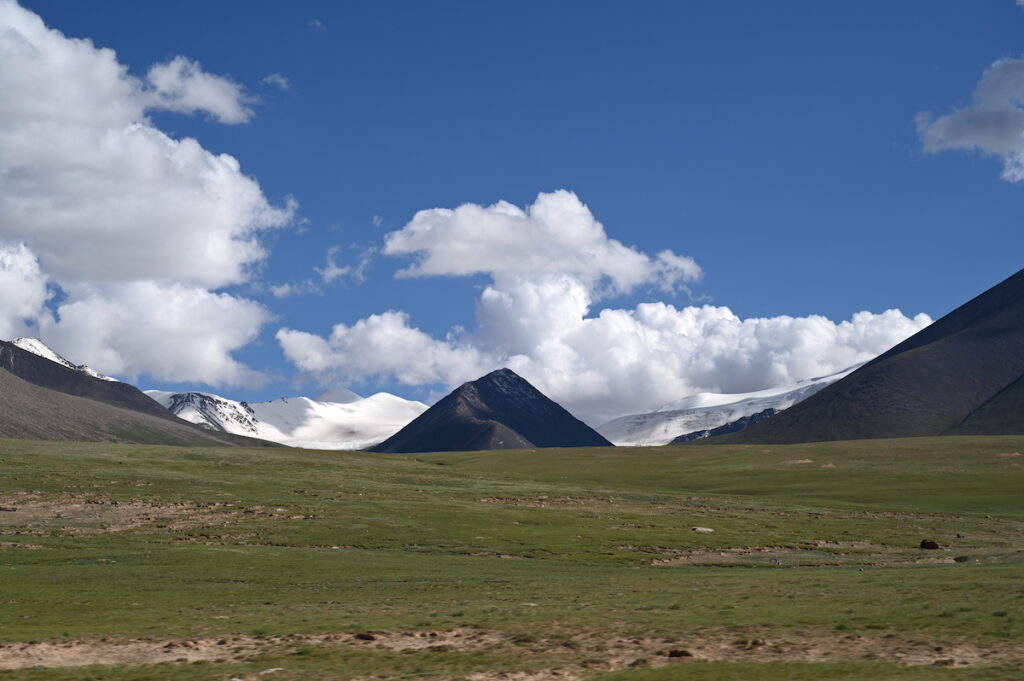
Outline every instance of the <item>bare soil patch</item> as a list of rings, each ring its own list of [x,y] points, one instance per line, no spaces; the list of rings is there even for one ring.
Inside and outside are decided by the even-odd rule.
[[[172,532],[204,526],[226,526],[247,518],[276,519],[310,519],[314,516],[295,513],[283,508],[279,509],[260,506],[242,506],[222,501],[200,502],[164,502],[145,500],[112,500],[93,494],[75,494],[47,495],[37,492],[21,492],[0,497],[0,530],[9,533],[40,536],[57,534],[75,536],[123,532],[143,528],[161,531]],[[244,538],[247,534],[229,537],[235,539]]]
[[[244,661],[259,654],[292,652],[302,646],[353,647],[394,651],[419,650],[439,653],[486,649],[507,645],[521,646],[541,662],[546,658],[551,666],[539,670],[504,672],[481,671],[461,677],[481,681],[573,681],[595,672],[640,667],[656,667],[698,661],[791,662],[827,662],[872,660],[911,666],[931,665],[961,667],[1007,665],[1024,661],[1024,641],[1005,641],[982,644],[966,638],[950,637],[932,640],[908,639],[895,635],[871,635],[750,629],[700,632],[668,637],[609,638],[604,632],[587,632],[568,639],[526,639],[492,631],[464,628],[450,631],[359,632],[333,634],[256,637],[229,635],[181,640],[60,640],[0,645],[0,670],[98,665],[132,666],[171,662],[220,661]],[[237,679],[258,678],[257,674]]]
[[[541,508],[550,507],[570,508],[577,507],[609,506],[617,503],[614,499],[597,497],[579,497],[538,495],[540,496],[513,496],[503,497],[489,496],[476,499],[480,503],[488,503],[512,506]]]
[[[619,550],[632,550],[637,552],[658,554],[648,564],[655,566],[666,566],[696,564],[724,565],[751,563],[785,566],[814,566],[863,565],[868,566],[926,564],[943,564],[957,562],[952,552],[946,551],[939,553],[919,550],[913,547],[891,545],[865,541],[815,540],[796,545],[761,545],[737,547],[699,547],[688,549],[669,549],[661,547],[620,546]],[[969,552],[978,555],[990,553],[991,549],[981,550],[976,549]]]
[[[632,666],[661,666],[692,661],[805,662],[827,662],[873,660],[911,666],[931,665],[959,667],[1016,663],[1024,659],[1024,642],[1010,641],[984,645],[962,638],[950,638],[938,640],[908,640],[895,635],[867,636],[852,634],[767,631],[762,634],[747,631],[742,634],[712,632],[676,638],[646,639],[619,639],[607,643],[606,664],[610,670]]]
[[[354,646],[385,650],[430,650],[440,652],[456,650],[471,650],[492,647],[505,639],[503,635],[470,628],[448,631],[380,632],[255,637],[238,635],[229,635],[178,640],[145,640],[69,639],[0,645],[0,670],[40,667],[69,667],[95,665],[142,665],[166,662],[239,661],[261,654],[277,651],[285,652],[298,646]]]

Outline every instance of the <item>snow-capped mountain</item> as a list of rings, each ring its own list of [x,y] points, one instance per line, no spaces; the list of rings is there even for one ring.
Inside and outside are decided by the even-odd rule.
[[[210,429],[258,438],[293,446],[322,449],[364,449],[385,440],[427,409],[426,405],[383,392],[364,398],[344,388],[330,388],[315,399],[304,397],[282,398],[270,402],[254,403],[239,402],[208,393],[196,392],[176,393],[154,390],[144,392],[180,418]]]
[[[781,411],[807,398],[849,374],[861,365],[857,365],[827,376],[809,379],[788,385],[749,393],[697,393],[665,405],[653,412],[619,417],[598,427],[597,431],[617,445],[630,446],[663,445],[682,435],[699,431],[711,430],[745,417],[770,409]]]
[[[86,365],[76,365],[57,353],[39,339],[27,337],[19,337],[9,342],[22,349],[71,369],[84,373],[95,378],[107,381],[118,382],[117,379],[106,376],[97,372]]]

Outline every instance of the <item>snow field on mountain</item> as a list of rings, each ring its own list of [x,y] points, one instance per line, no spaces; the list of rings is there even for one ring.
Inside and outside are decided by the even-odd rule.
[[[604,423],[595,430],[617,445],[624,446],[665,445],[676,437],[693,432],[712,429],[770,408],[781,411],[809,397],[825,387],[844,377],[861,365],[857,365],[831,375],[805,380],[792,384],[749,393],[699,393],[685,397],[665,405],[653,412],[623,416]]]

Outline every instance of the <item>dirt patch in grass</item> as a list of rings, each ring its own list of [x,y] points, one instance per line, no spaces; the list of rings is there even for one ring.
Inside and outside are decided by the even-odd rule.
[[[166,502],[135,500],[113,500],[95,495],[81,494],[46,495],[36,492],[21,492],[0,497],[0,530],[10,533],[39,536],[58,534],[75,536],[122,532],[143,528],[171,532],[203,526],[227,526],[242,519],[258,517],[262,519],[309,519],[313,516],[292,513],[284,509],[276,509],[259,506],[241,507],[229,502]]]
[[[748,631],[741,635],[718,633],[656,639],[618,639],[607,646],[607,663],[614,669],[635,664],[638,652],[650,667],[689,661],[806,662],[881,661],[910,666],[934,665],[962,667],[980,665],[990,666],[1020,662],[1024,657],[1024,642],[1012,641],[982,645],[966,639],[910,640],[894,635],[870,636],[834,633],[766,632],[763,636]]]
[[[503,497],[489,496],[476,499],[478,503],[487,503],[511,506],[541,508],[555,507],[562,508],[608,506],[618,503],[615,499],[610,498],[592,497],[549,496],[543,495],[536,496],[511,496]]]
[[[910,666],[931,665],[953,667],[1015,665],[1024,660],[1024,642],[1015,640],[982,644],[965,638],[909,639],[894,635],[872,635],[751,629],[701,632],[666,637],[610,638],[604,632],[589,632],[569,638],[536,638],[468,628],[447,631],[351,632],[336,634],[253,637],[236,635],[178,640],[61,640],[0,645],[0,670],[98,665],[132,666],[172,662],[243,661],[267,653],[289,654],[305,647],[334,648],[364,648],[385,651],[461,652],[511,646],[521,647],[523,660],[537,663],[542,669],[501,672],[482,670],[459,677],[480,681],[540,681],[546,679],[572,681],[589,674],[639,667],[658,667],[695,661],[760,662],[811,662],[878,661]]]
[[[689,549],[668,549],[661,547],[639,547],[628,545],[618,549],[659,554],[648,563],[654,566],[666,566],[700,564],[709,565],[728,565],[757,564],[781,566],[886,566],[900,565],[943,564],[958,562],[951,551],[930,552],[913,548],[863,541],[814,540],[803,544],[788,546],[770,545],[735,547],[700,547]],[[996,549],[970,550],[971,555],[986,555]]]
[[[21,542],[0,541],[0,549],[41,549],[45,548],[43,545]]]
[[[506,639],[503,635],[470,628],[449,631],[383,632],[367,632],[315,635],[264,636],[260,637],[234,635],[176,640],[124,640],[102,639],[90,640],[68,639],[0,645],[0,671],[36,667],[69,667],[95,665],[123,665],[134,666],[167,662],[226,661],[242,661],[259,654],[274,652],[286,653],[302,646],[351,646],[393,651],[420,650],[439,652],[482,649],[494,646]]]
[[[266,647],[267,642],[239,637],[225,637],[218,639],[207,639],[150,641],[64,640],[11,644],[0,646],[0,670],[6,670],[36,667],[69,667],[95,665],[129,665],[154,664],[164,662],[186,662],[243,659]]]

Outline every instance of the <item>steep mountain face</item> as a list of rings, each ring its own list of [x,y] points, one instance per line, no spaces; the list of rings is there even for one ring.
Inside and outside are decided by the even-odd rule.
[[[437,403],[393,436],[371,450],[380,452],[401,453],[555,447],[610,446],[610,442],[510,370],[501,369],[472,382],[465,383]]]
[[[635,446],[664,445],[690,433],[705,433],[766,410],[781,411],[808,398],[854,371],[856,366],[827,376],[809,379],[785,386],[747,393],[698,393],[665,405],[654,412],[624,416],[612,420],[596,428],[600,434],[619,446]]]
[[[1024,434],[1024,277],[1024,269],[954,311],[806,401],[744,431],[717,439],[722,442],[789,443],[832,440],[958,434]]]
[[[259,438],[292,446],[322,449],[362,449],[378,443],[392,435],[427,409],[426,405],[385,393],[363,398],[344,388],[330,388],[315,400],[305,397],[285,398],[263,403],[250,403],[234,401],[212,394],[197,392],[177,393],[149,390],[147,394],[178,417],[212,430]]]
[[[34,344],[36,350],[30,351],[12,343],[0,341],[0,368],[28,382],[41,387],[166,419],[169,414],[135,387],[112,379],[96,377],[58,355],[37,340]]]
[[[70,362],[54,360],[10,343],[0,341],[0,437],[32,439],[89,441],[204,446],[264,446],[270,443],[230,435],[210,433],[177,418],[129,384],[93,376]]]

